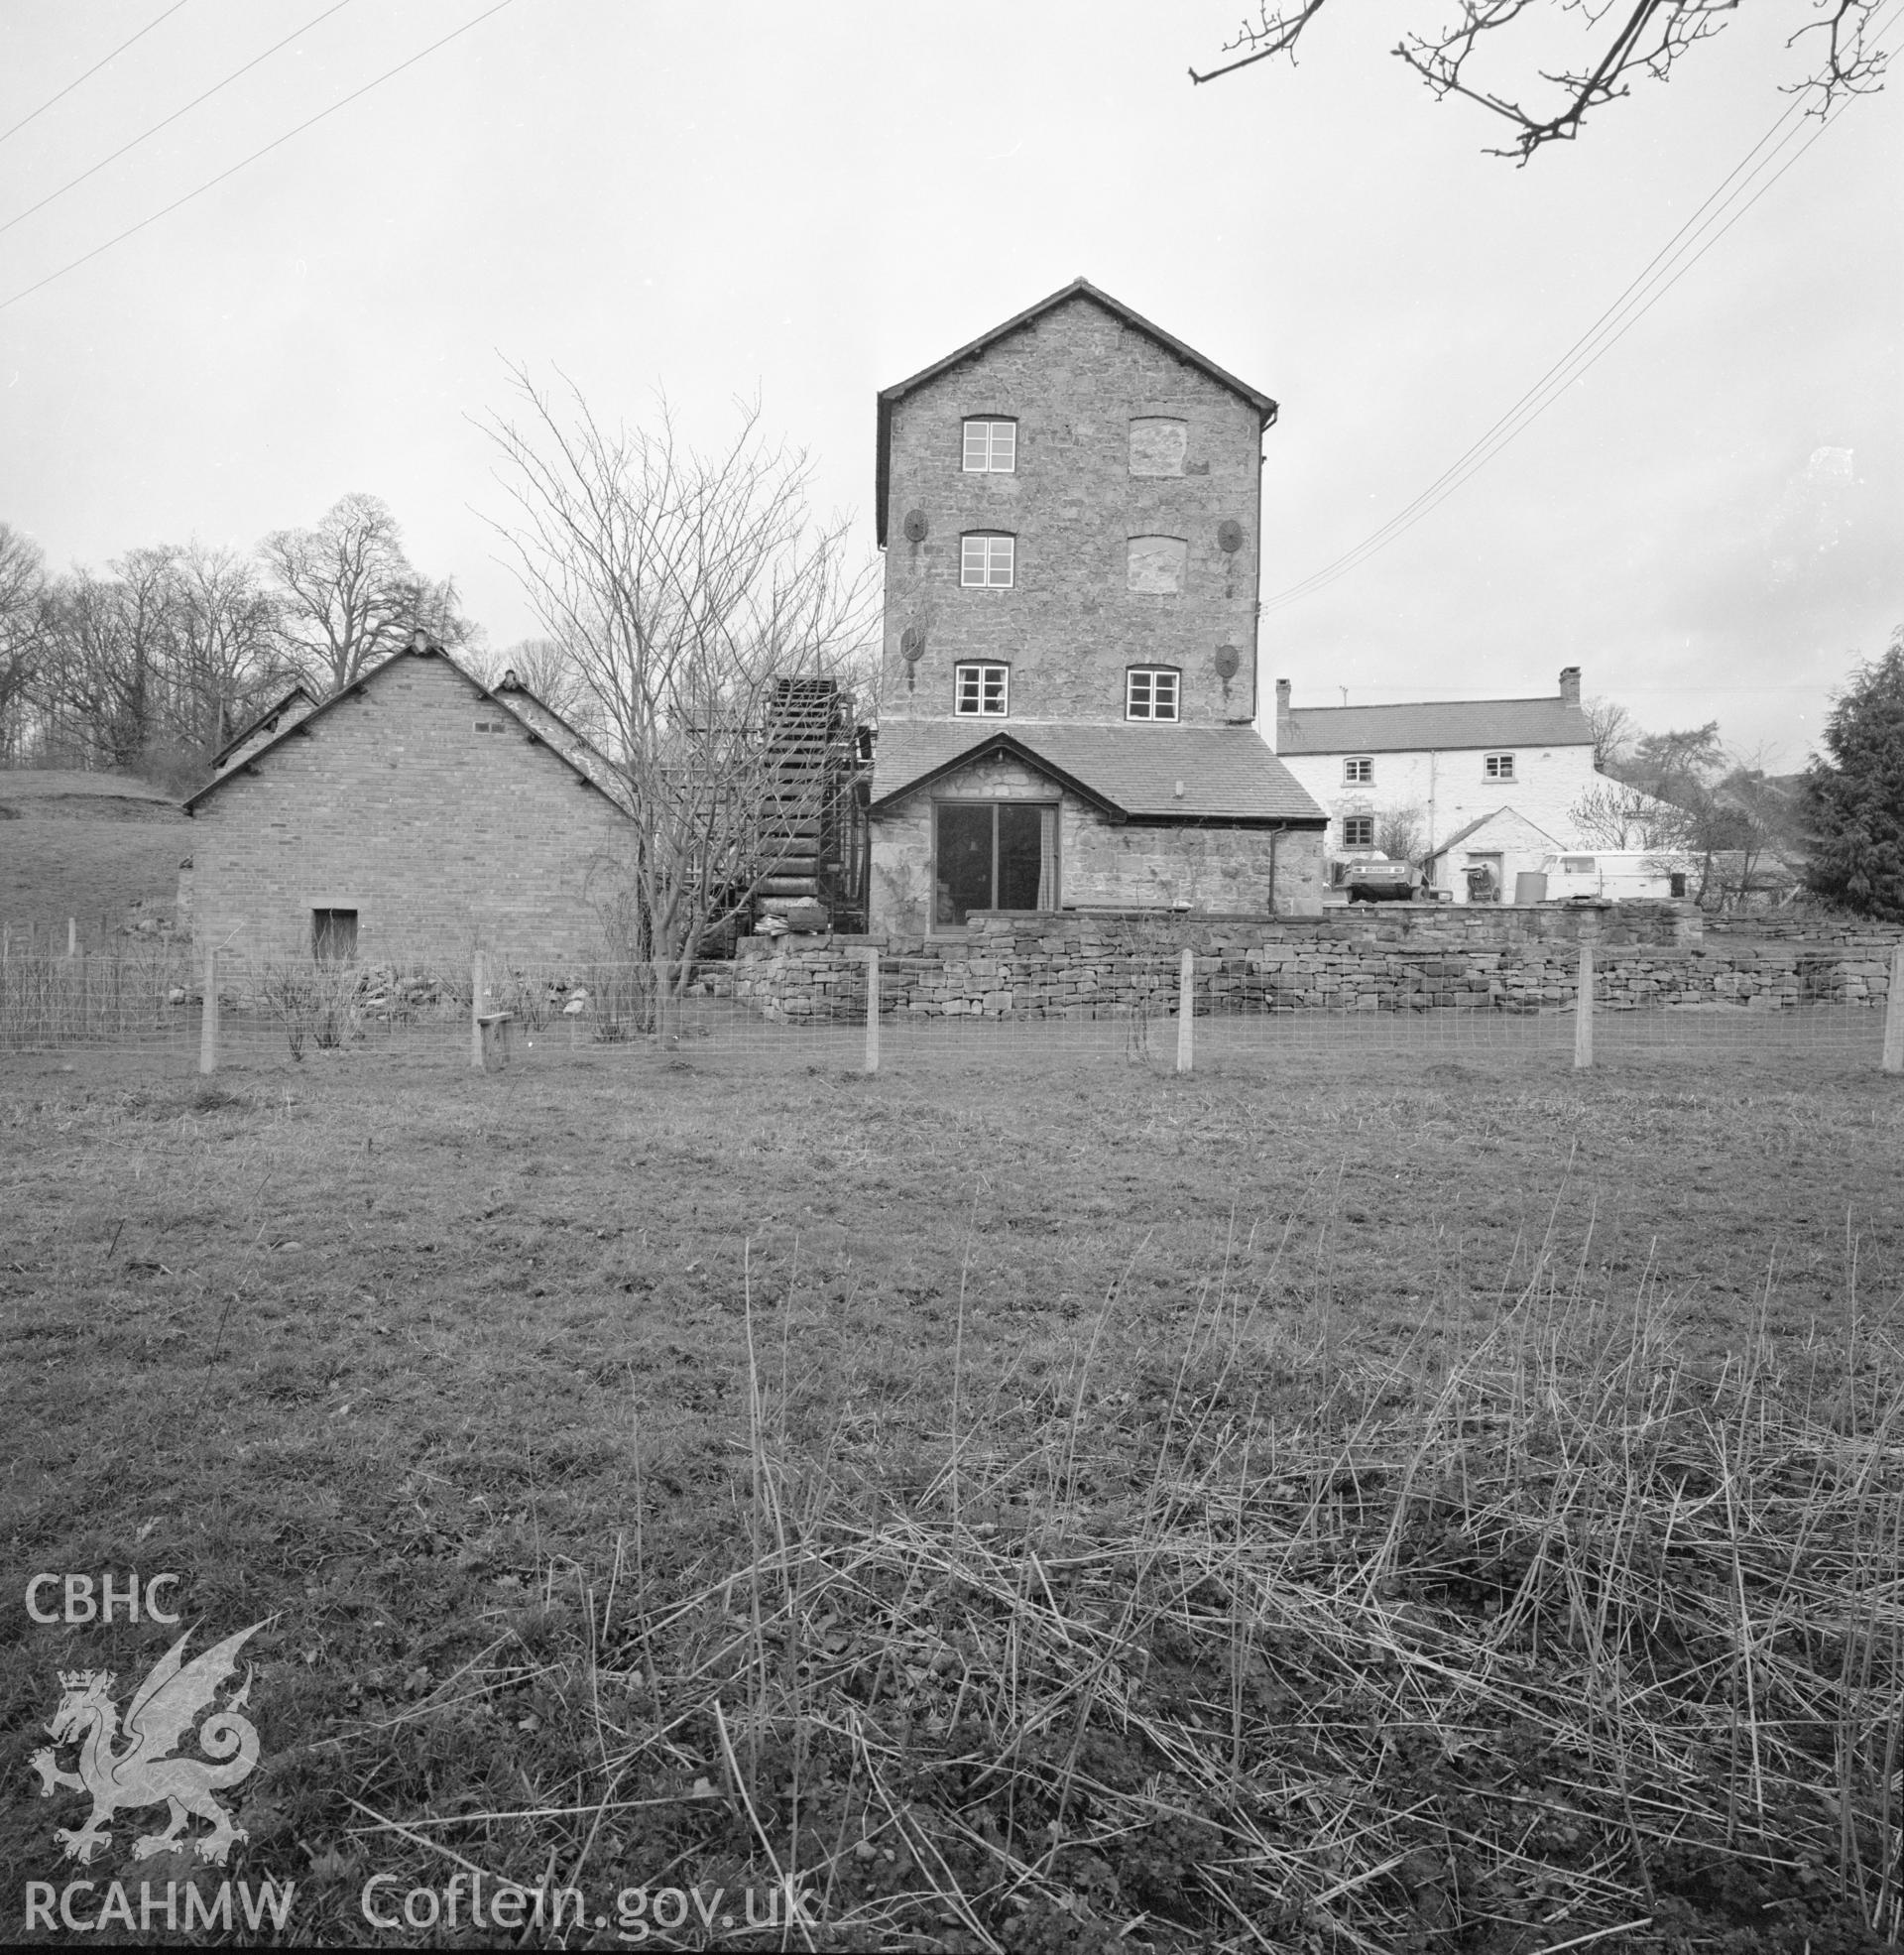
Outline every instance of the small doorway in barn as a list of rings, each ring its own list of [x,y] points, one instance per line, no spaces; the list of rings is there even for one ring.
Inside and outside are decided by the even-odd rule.
[[[334,909],[314,909],[312,931],[313,955],[318,963],[343,963],[354,959],[357,947],[358,914],[356,910]]]

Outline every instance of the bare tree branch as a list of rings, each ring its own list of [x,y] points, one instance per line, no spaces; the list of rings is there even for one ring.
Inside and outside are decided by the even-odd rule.
[[[1488,152],[1525,162],[1546,143],[1574,140],[1591,112],[1627,95],[1635,78],[1665,79],[1692,48],[1718,34],[1737,8],[1738,0],[1452,0],[1454,17],[1434,32],[1407,34],[1392,52],[1420,76],[1437,98],[1458,95],[1509,122],[1516,132],[1509,147]],[[1814,52],[1812,69],[1784,91],[1811,94],[1811,112],[1826,113],[1843,97],[1880,89],[1888,58],[1870,45],[1870,26],[1883,0],[1803,0],[1820,17],[1798,28],[1785,44],[1791,50],[1804,41]],[[1551,69],[1534,64],[1523,85],[1502,93],[1473,74],[1512,45],[1503,31],[1522,23],[1536,32],[1560,15],[1576,15],[1598,50],[1581,65]],[[1209,81],[1275,55],[1294,56],[1329,0],[1300,0],[1300,4],[1261,6],[1255,24],[1246,23],[1225,50],[1239,58],[1190,78]],[[1555,98],[1536,105],[1529,92],[1538,82]]]
[[[815,527],[806,514],[806,457],[764,437],[757,405],[743,407],[739,428],[724,446],[705,456],[684,447],[664,401],[652,431],[607,427],[572,386],[558,403],[518,369],[514,376],[526,410],[521,425],[497,418],[488,425],[516,515],[497,527],[532,602],[587,697],[636,815],[622,858],[600,865],[599,886],[634,957],[667,965],[674,992],[685,986],[702,936],[752,906],[790,835],[819,828],[838,780],[787,771],[789,682],[817,681],[816,697],[833,697],[863,672],[871,620],[871,570],[847,565],[847,524]]]

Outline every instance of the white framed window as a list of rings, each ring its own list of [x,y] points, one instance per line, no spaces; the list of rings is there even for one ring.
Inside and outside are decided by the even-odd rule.
[[[1177,721],[1179,713],[1179,672],[1173,668],[1131,668],[1127,671],[1127,719],[1144,721]]]
[[[1015,472],[1016,422],[1005,419],[966,419],[963,424],[963,472]]]
[[[955,666],[955,713],[959,716],[1006,716],[1009,711],[1009,665],[970,663]]]
[[[1371,785],[1373,781],[1373,759],[1368,756],[1345,757],[1343,778],[1345,785]]]
[[[1014,579],[1014,538],[1011,535],[992,533],[968,533],[962,537],[961,567],[961,584],[966,587],[1011,588]]]
[[[1345,816],[1343,822],[1343,845],[1347,848],[1373,848],[1375,840],[1375,818],[1372,814]]]
[[[1484,763],[1485,778],[1489,781],[1511,781],[1515,779],[1514,757],[1513,753],[1495,753],[1486,755]]]

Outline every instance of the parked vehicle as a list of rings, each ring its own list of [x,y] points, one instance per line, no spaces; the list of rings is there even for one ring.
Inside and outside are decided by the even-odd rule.
[[[1409,863],[1366,858],[1353,861],[1347,865],[1342,879],[1347,888],[1350,903],[1413,901],[1416,893],[1416,873]]]
[[[1656,850],[1652,851],[1581,851],[1547,856],[1543,864],[1548,901],[1662,899],[1687,895],[1690,864],[1682,852]]]

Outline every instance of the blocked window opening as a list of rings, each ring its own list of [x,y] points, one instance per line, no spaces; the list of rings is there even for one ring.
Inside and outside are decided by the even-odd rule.
[[[968,419],[963,424],[963,472],[1015,472],[1015,421],[1004,419]]]
[[[1179,674],[1174,668],[1133,668],[1127,672],[1127,718],[1140,721],[1174,721],[1178,720],[1179,692]]]
[[[1136,477],[1182,477],[1185,473],[1187,449],[1187,423],[1179,419],[1159,417],[1133,418],[1130,425],[1130,474]]]
[[[1128,587],[1131,593],[1156,594],[1179,594],[1185,589],[1187,570],[1187,540],[1160,536],[1143,536],[1129,539]]]
[[[312,938],[314,958],[320,963],[338,963],[350,961],[357,954],[358,913],[355,909],[313,909]]]
[[[1346,785],[1370,785],[1373,781],[1373,762],[1371,757],[1350,757],[1345,759],[1343,779]]]
[[[940,802],[935,806],[936,925],[958,926],[975,911],[1048,911],[1057,905],[1056,807],[1046,802],[975,801]]]
[[[967,587],[1011,588],[1014,577],[1014,537],[1003,534],[971,533],[962,537],[961,583]]]
[[[955,669],[955,713],[959,716],[1007,716],[1009,707],[1009,667],[1005,665],[979,664],[960,664]]]

